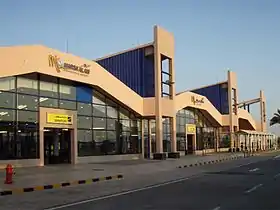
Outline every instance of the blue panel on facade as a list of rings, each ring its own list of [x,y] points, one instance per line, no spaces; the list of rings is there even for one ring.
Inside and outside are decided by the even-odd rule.
[[[152,97],[155,95],[154,78],[154,63],[152,59],[145,57],[145,49],[135,49],[137,50],[130,51],[97,61],[100,65],[125,84],[137,93],[143,97]]]
[[[229,109],[228,108],[228,100],[227,87],[223,87],[221,84],[217,84],[217,85],[210,86],[192,91],[193,92],[204,96],[208,98],[208,99],[216,108],[218,110],[223,114],[228,114]]]
[[[76,100],[80,102],[91,103],[92,103],[92,98],[93,92],[92,88],[91,88],[87,86],[77,86],[76,89]]]

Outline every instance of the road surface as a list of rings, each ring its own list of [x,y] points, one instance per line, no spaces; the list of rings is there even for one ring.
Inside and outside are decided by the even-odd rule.
[[[280,202],[278,197],[280,186],[280,159],[279,154],[274,153],[265,156],[249,158],[226,162],[212,165],[208,165],[191,168],[177,169],[173,171],[160,173],[152,175],[140,177],[127,177],[123,180],[90,185],[72,187],[50,191],[29,193],[23,195],[11,196],[0,198],[0,209],[11,209],[25,210],[38,209],[55,210],[59,209],[66,210],[72,210],[77,209],[90,210],[94,209],[103,210],[163,210],[232,210],[261,210],[270,210],[280,209]]]
[[[130,210],[132,209],[137,210],[186,210],[184,209],[193,210],[203,209],[208,210],[238,210],[236,209],[245,210],[261,210],[273,210],[280,209],[280,202],[278,196],[280,188],[280,158],[273,158],[267,160],[245,165],[227,170],[206,172],[197,176],[173,181],[165,183],[126,192],[98,198],[70,205],[61,208],[67,210],[81,209],[85,210],[98,209],[107,210],[111,209]]]

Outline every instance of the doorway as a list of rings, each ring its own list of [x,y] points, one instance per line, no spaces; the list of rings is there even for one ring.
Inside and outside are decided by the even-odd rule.
[[[71,131],[70,129],[50,128],[45,128],[44,131],[44,163],[45,165],[52,164],[56,164],[71,163]]]
[[[187,146],[186,150],[187,148],[186,154],[193,154],[194,152],[194,135],[192,134],[187,134]]]

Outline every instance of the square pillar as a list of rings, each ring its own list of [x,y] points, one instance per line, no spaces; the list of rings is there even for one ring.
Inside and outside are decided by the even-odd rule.
[[[172,152],[168,153],[168,158],[180,158],[180,154],[177,150],[177,146],[176,129],[176,115],[174,115],[171,119],[170,117],[171,123],[170,129],[171,135],[171,151]]]

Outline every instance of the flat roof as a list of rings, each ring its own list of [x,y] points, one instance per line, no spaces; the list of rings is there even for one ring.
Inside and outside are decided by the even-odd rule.
[[[213,86],[227,83],[228,81],[227,80],[225,81],[219,82],[214,84],[208,85],[203,86],[198,88],[188,90],[182,91],[177,93],[176,95],[178,95],[185,92],[190,92],[201,89]]]
[[[118,55],[128,52],[135,50],[144,48],[148,47],[153,46],[153,44],[155,43],[151,42],[150,43],[138,45],[138,46],[128,49],[115,53],[110,54],[99,58],[93,60],[93,61],[97,61],[112,57]]]

